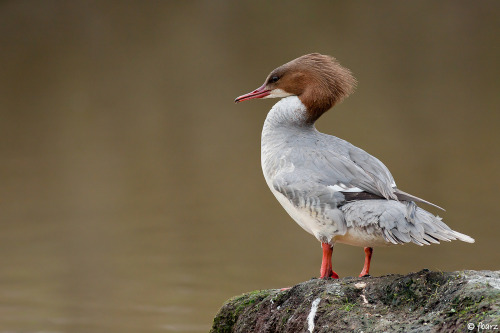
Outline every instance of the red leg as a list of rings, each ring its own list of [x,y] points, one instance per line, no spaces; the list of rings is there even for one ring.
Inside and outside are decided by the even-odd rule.
[[[365,261],[363,269],[360,274],[359,277],[361,277],[369,275],[370,264],[373,251],[373,248],[369,247],[365,247],[364,249],[365,255]]]
[[[324,279],[330,277],[336,279],[340,278],[339,277],[332,269],[332,263],[331,259],[333,250],[333,248],[330,244],[326,243],[322,243],[323,252],[322,263],[320,273],[321,274],[320,278]]]

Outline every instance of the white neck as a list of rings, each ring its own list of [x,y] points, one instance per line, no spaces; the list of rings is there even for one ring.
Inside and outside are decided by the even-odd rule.
[[[278,170],[277,167],[281,161],[280,157],[292,148],[298,140],[307,140],[306,138],[317,133],[312,123],[307,122],[307,109],[297,96],[289,96],[282,99],[275,104],[269,112],[264,123],[261,140],[261,154],[262,166],[266,180],[274,171]]]
[[[311,127],[312,125],[307,122],[307,109],[305,106],[297,96],[289,96],[282,99],[274,105],[267,115],[264,125],[264,129],[265,131],[267,126],[269,129],[279,127]]]

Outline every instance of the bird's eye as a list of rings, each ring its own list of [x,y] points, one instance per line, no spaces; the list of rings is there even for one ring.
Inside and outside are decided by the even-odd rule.
[[[279,77],[278,76],[274,76],[269,79],[269,83],[274,83],[278,81],[279,79]]]

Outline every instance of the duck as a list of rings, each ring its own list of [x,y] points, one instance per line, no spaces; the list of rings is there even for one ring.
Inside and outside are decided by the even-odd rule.
[[[317,53],[311,53],[297,58],[271,71],[260,87],[235,99],[235,103],[256,99],[276,98],[280,99],[269,111],[263,125],[261,140],[261,163],[265,181],[280,204],[296,223],[320,242],[322,248],[321,279],[340,277],[332,268],[332,255],[335,244],[339,243],[363,247],[365,255],[364,267],[358,277],[368,277],[374,247],[413,243],[421,246],[456,240],[473,244],[474,238],[453,230],[443,222],[441,218],[418,206],[424,204],[443,209],[430,202],[403,191],[398,188],[389,170],[380,160],[343,139],[320,132],[315,127],[316,121],[327,111],[341,102],[353,92],[357,83],[350,70],[342,66],[334,57]]]

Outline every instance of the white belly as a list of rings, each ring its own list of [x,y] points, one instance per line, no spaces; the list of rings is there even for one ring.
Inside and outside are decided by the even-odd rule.
[[[296,223],[306,231],[314,236],[321,242],[320,235],[328,234],[328,230],[324,230],[329,226],[321,223],[311,216],[309,212],[299,209],[293,205],[291,203],[285,196],[270,186],[272,192],[283,207]],[[365,230],[361,228],[348,227],[345,235],[336,235],[330,240],[333,244],[337,242],[354,246],[367,247],[384,246],[393,245],[393,244],[385,240],[381,233],[369,233]]]
[[[271,188],[271,191],[286,211],[299,226],[301,226],[304,230],[313,235],[315,235],[315,231],[318,227],[316,222],[307,212],[299,210],[294,206],[291,203],[284,195],[277,191],[273,188]]]
[[[348,227],[347,231],[345,235],[339,235],[334,237],[333,242],[337,242],[354,246],[368,247],[383,246],[394,245],[391,243],[386,241],[382,235],[378,233],[368,233],[362,229]]]

